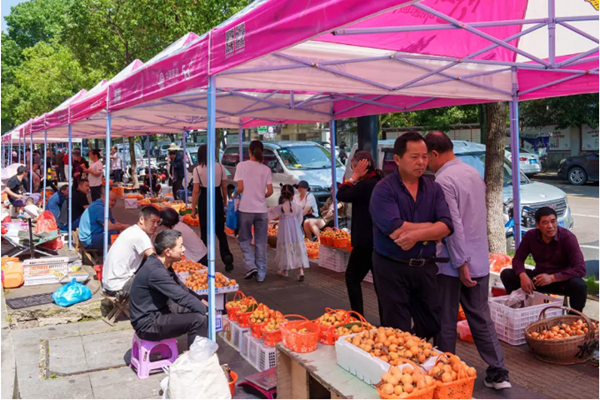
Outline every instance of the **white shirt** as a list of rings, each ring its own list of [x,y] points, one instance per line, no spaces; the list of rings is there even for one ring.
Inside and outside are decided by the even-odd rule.
[[[115,157],[111,159],[111,169],[114,170],[118,170],[122,169],[121,159],[117,152],[113,155],[111,155],[111,157]]]
[[[172,228],[182,233],[183,243],[185,249],[184,253],[186,260],[198,262],[207,254],[207,249],[200,237],[190,226],[180,221]],[[167,229],[166,227],[162,226],[157,230],[156,235],[161,231]]]
[[[136,224],[128,228],[121,233],[109,250],[104,264],[102,285],[105,290],[116,291],[121,290],[127,281],[138,269],[144,259],[144,252],[149,249],[153,248],[152,242],[149,236]]]
[[[265,164],[249,160],[237,164],[234,181],[243,181],[244,190],[242,194],[238,211],[250,213],[268,213],[266,194],[267,185],[272,184],[272,179],[271,170]]]
[[[312,208],[313,212],[312,215],[315,217],[319,217],[319,211],[317,206],[316,199],[312,193],[308,192],[304,199],[305,200],[301,200],[300,195],[299,193],[294,195],[294,200],[293,198],[294,203],[300,205],[302,209],[308,207]]]
[[[194,168],[193,173],[193,184],[200,184],[201,187],[207,187],[208,178],[207,175],[207,166],[201,166],[199,165]],[[220,187],[222,182],[222,181],[226,179],[226,175],[225,168],[220,164],[215,162],[215,187]]]
[[[102,173],[98,176],[94,175],[91,173],[88,174],[88,179],[90,187],[97,187],[102,185],[103,167],[102,162],[99,160],[95,162],[90,166],[91,171],[98,172]]]

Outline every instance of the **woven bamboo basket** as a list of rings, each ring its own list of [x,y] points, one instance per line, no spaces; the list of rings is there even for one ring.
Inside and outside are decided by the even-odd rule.
[[[527,343],[533,351],[536,357],[542,361],[554,364],[565,365],[569,365],[581,363],[585,363],[593,352],[598,343],[597,332],[593,327],[592,320],[583,314],[575,310],[566,307],[554,306],[549,306],[542,311],[538,321],[529,325],[525,330],[525,337]],[[548,340],[543,340],[531,337],[531,333],[540,331],[545,329],[549,331],[552,326],[559,325],[563,323],[569,325],[580,319],[584,319],[588,326],[588,332],[583,335],[573,336],[568,338]],[[546,310],[557,308],[576,314],[569,314],[546,319]]]

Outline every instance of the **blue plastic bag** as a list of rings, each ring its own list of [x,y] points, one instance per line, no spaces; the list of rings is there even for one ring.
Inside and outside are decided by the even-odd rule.
[[[239,228],[239,219],[238,221],[239,215],[237,210],[236,203],[240,200],[235,198],[236,193],[238,189],[235,189],[232,196],[232,200],[229,201],[227,205],[226,216],[226,227],[230,229],[235,230]]]
[[[87,287],[81,284],[77,283],[75,277],[72,281],[58,289],[52,295],[54,302],[58,305],[63,307],[67,307],[77,303],[85,301],[91,298],[92,296],[91,290]]]

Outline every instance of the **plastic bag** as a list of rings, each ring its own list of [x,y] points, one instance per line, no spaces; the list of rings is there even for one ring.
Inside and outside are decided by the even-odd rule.
[[[58,229],[56,221],[51,211],[46,210],[38,217],[36,226],[35,233],[57,231]],[[57,250],[62,249],[63,245],[62,239],[59,237],[42,245],[41,246],[51,250]]]
[[[179,356],[177,360],[169,367],[168,394],[168,398],[173,399],[231,399],[231,394],[227,379],[220,365],[218,357],[216,353],[218,346],[215,342],[203,337],[197,336],[192,345],[189,351]]]
[[[505,254],[497,253],[490,253],[489,255],[490,271],[497,273],[500,273],[504,268],[508,268],[512,267],[512,257]]]
[[[226,227],[230,229],[235,230],[239,228],[239,219],[238,221],[239,216],[238,211],[239,199],[236,199],[235,196],[237,189],[235,189],[233,193],[233,199],[229,201],[227,205],[226,216]]]
[[[519,289],[512,292],[509,296],[507,300],[505,300],[505,305],[508,307],[517,309],[518,308],[530,307],[533,303],[533,295],[528,294],[521,289]]]
[[[67,307],[77,303],[85,301],[91,298],[92,296],[91,290],[87,287],[81,284],[77,283],[75,277],[72,281],[58,289],[53,293],[52,298],[56,304],[63,307]]]

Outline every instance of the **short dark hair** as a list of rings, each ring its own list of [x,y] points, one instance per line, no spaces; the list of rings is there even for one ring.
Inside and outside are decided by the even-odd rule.
[[[89,183],[88,179],[84,178],[83,178],[79,180],[78,183],[78,188],[82,183],[87,182]]]
[[[169,230],[164,230],[159,233],[156,237],[154,243],[155,250],[158,255],[162,255],[166,249],[171,249],[175,246],[178,239],[182,236],[181,232],[175,230],[167,229]]]
[[[400,156],[398,157],[402,157],[406,153],[407,147],[407,142],[415,142],[420,141],[424,142],[424,138],[419,132],[415,131],[410,131],[403,134],[397,138],[394,144],[394,154]]]
[[[59,191],[64,192],[66,190],[68,190],[69,185],[67,184],[62,185],[59,189]]]
[[[22,165],[17,168],[17,173],[15,174],[20,175],[27,172],[27,170],[28,170],[26,166],[25,166]]]
[[[166,207],[160,210],[160,217],[162,221],[161,223],[162,225],[168,227],[166,228],[172,229],[179,221],[179,214],[175,210],[170,207]]]
[[[437,153],[442,154],[453,150],[453,144],[451,140],[445,133],[438,131],[434,131],[427,134],[424,139],[427,146],[428,152],[436,151]]]
[[[153,206],[146,206],[141,209],[139,216],[139,218],[143,218],[146,219],[150,217],[151,216],[156,216],[160,218],[160,214],[158,210]]]
[[[99,158],[100,156],[100,150],[96,149],[92,149],[91,151],[90,149],[89,155],[90,155],[94,154],[93,155]]]
[[[535,219],[536,223],[539,223],[543,217],[553,215],[556,217],[558,217],[556,212],[553,208],[549,207],[542,207],[536,211],[535,214]]]

